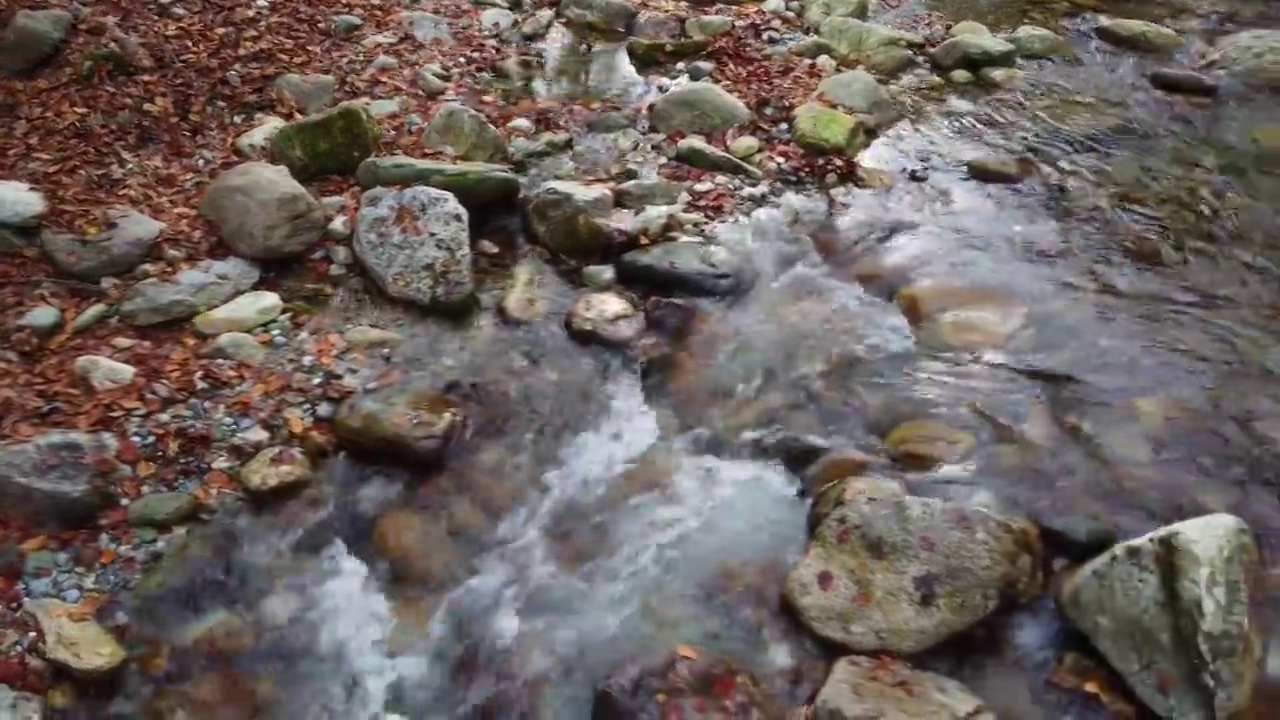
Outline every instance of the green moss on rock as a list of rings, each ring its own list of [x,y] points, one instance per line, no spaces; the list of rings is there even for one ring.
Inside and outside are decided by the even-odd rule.
[[[292,175],[301,181],[329,175],[347,175],[355,172],[361,162],[374,153],[379,137],[378,127],[365,108],[355,103],[345,103],[334,108],[286,125],[275,135],[271,145],[271,154],[276,162],[287,167]]]
[[[795,111],[793,130],[793,138],[798,146],[807,151],[822,154],[854,154],[867,144],[867,140],[862,127],[856,118],[836,110],[811,103],[802,106]]]

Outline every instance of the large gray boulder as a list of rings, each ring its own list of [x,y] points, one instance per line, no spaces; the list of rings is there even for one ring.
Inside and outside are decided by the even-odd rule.
[[[251,160],[220,174],[208,188],[199,206],[200,213],[218,227],[223,242],[238,255],[254,259],[280,259],[298,256],[307,250],[320,239],[326,226],[325,212],[319,202],[294,178],[286,167]]]
[[[666,133],[707,134],[725,131],[735,126],[748,122],[753,115],[743,102],[719,86],[709,82],[692,82],[666,93],[655,101],[651,108],[651,122],[658,132]]]
[[[810,0],[804,2],[803,21],[806,27],[815,28],[819,27],[823,21],[830,17],[847,17],[862,20],[867,18],[870,7],[870,0]]]
[[[866,720],[871,718],[891,720],[996,720],[996,714],[986,707],[983,701],[957,681],[934,673],[916,669],[903,661],[850,655],[836,662],[813,703],[813,720]]]
[[[467,162],[444,162],[397,155],[371,158],[363,162],[357,170],[356,177],[363,188],[391,185],[424,185],[452,192],[469,212],[482,212],[511,205],[520,195],[520,179],[507,167],[495,164]]]
[[[1250,529],[1241,518],[1225,514],[1214,514],[1177,523],[1113,547],[1075,572],[1063,587],[1058,602],[1072,622],[1084,632],[1131,687],[1137,696],[1161,717],[1195,720],[1233,717],[1249,704],[1260,668],[1262,649],[1260,630],[1249,603],[1259,571],[1259,555]]]
[[[927,650],[987,617],[1009,598],[1029,599],[1040,591],[1042,552],[1037,531],[1032,524],[948,502],[881,490],[862,491],[867,479],[853,478],[828,491],[842,494],[819,519],[805,554],[786,577],[785,596],[808,628],[827,640],[858,652],[912,653]]]
[[[128,468],[116,461],[118,442],[113,434],[63,431],[49,431],[28,441],[0,444],[0,515],[16,516],[44,530],[60,530],[84,526],[94,521],[98,513],[110,504],[111,500],[105,489],[129,475]]]
[[[438,108],[428,122],[423,139],[424,145],[429,148],[446,150],[463,160],[482,162],[494,162],[504,160],[508,153],[506,139],[481,113],[458,103],[445,103]]]
[[[1018,54],[1017,48],[1010,43],[990,35],[971,33],[956,36],[942,43],[931,52],[930,58],[934,65],[943,70],[965,69],[976,70],[986,67],[997,66],[1012,66],[1016,61]]]
[[[375,188],[363,193],[357,215],[353,250],[375,281],[389,296],[425,307],[446,310],[459,308],[473,297],[474,285],[467,211],[450,192],[429,187],[415,186],[403,189]]]
[[[73,23],[73,16],[65,10],[18,10],[0,35],[0,69],[13,73],[32,71],[55,54],[62,44]]]
[[[259,280],[260,272],[257,265],[238,257],[214,260],[209,258],[166,278],[149,278],[134,285],[126,294],[118,309],[118,315],[125,321],[135,325],[144,326],[191,318],[208,309],[215,307],[248,290]]]
[[[841,60],[857,60],[874,54],[879,51],[892,48],[902,49],[921,47],[925,41],[921,36],[874,23],[865,22],[851,17],[828,17],[820,24],[818,36],[829,42]]]
[[[148,259],[156,242],[166,225],[142,213],[126,207],[116,207],[106,210],[106,227],[100,232],[87,237],[61,233],[48,232],[41,235],[40,242],[47,257],[61,272],[80,279],[93,280],[129,272]]]
[[[826,78],[819,84],[815,93],[819,98],[839,107],[852,112],[869,114],[885,111],[890,107],[891,103],[888,93],[872,75],[862,70],[850,70]]]
[[[1280,30],[1268,29],[1257,29],[1236,33],[1222,38],[1217,45],[1218,54],[1216,63],[1225,69],[1227,73],[1249,84],[1274,89],[1280,89]]]

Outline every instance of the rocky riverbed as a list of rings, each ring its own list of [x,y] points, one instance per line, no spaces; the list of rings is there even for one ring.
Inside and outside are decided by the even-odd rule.
[[[177,0],[152,5],[123,1],[18,5],[0,12],[0,378],[0,718],[153,718],[1190,718],[1265,717],[1277,694],[1280,401],[1276,228],[1280,228],[1280,13],[1253,0],[1033,3],[1022,0],[830,0],[703,3],[596,0],[393,3]]]

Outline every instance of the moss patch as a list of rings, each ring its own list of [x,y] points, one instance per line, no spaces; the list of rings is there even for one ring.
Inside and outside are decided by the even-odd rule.
[[[272,142],[271,153],[274,160],[288,168],[293,176],[301,181],[329,175],[345,175],[354,173],[362,161],[374,154],[379,135],[376,123],[363,107],[352,103],[345,103],[337,107],[286,125],[277,133]]]

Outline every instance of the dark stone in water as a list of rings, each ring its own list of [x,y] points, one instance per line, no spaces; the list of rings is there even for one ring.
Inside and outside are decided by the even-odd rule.
[[[1115,529],[1101,519],[1085,515],[1076,514],[1051,517],[1040,517],[1036,521],[1039,527],[1048,555],[1064,557],[1074,562],[1084,562],[1104,552],[1117,542],[1118,538]]]
[[[1148,79],[1154,88],[1167,92],[1203,96],[1213,96],[1218,93],[1219,87],[1217,81],[1210,77],[1194,71],[1178,68],[1161,68],[1150,72]]]
[[[695,303],[685,299],[655,297],[648,300],[644,309],[647,328],[662,338],[675,342],[681,342],[687,338],[692,331],[698,315],[698,309]]]
[[[783,716],[783,709],[775,707],[754,677],[728,660],[685,646],[678,646],[675,651],[658,662],[628,666],[612,675],[598,688],[592,708],[592,720],[643,720],[669,718],[732,720]]]
[[[700,241],[679,241],[637,249],[624,254],[616,263],[619,280],[625,283],[647,286],[655,290],[702,296],[728,296],[740,293],[749,288],[753,278],[750,265],[727,248],[713,243]]]

